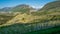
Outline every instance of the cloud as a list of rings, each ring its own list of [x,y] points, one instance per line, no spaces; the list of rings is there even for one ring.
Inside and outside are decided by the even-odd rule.
[[[34,8],[38,9],[44,7],[42,6],[31,6]]]

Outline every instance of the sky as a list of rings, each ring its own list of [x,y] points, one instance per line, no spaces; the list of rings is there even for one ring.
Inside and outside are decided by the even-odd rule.
[[[44,6],[46,4],[50,2],[53,2],[55,0],[0,0],[0,8],[8,7],[12,7],[22,4],[26,4],[32,6],[34,8],[40,8]]]

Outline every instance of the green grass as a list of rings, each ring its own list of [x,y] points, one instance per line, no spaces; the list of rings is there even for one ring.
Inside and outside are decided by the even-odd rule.
[[[23,33],[25,31],[24,29],[28,29],[28,27],[24,27],[27,26],[28,24],[23,25],[23,24],[14,24],[9,26],[3,26],[3,27],[0,27],[0,34],[21,34],[21,32]],[[28,32],[23,34],[60,34],[60,26],[57,26],[52,28],[48,28],[48,29],[42,29],[43,30],[31,31],[31,32]],[[30,27],[30,28],[32,28]],[[22,30],[22,31],[21,31]]]
[[[35,31],[29,32],[24,34],[60,34],[60,26],[57,26],[57,27],[46,29]]]

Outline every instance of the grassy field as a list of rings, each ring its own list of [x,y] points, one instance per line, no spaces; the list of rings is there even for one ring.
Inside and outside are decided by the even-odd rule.
[[[54,27],[52,28],[46,29],[35,31],[29,32],[24,34],[60,34],[60,26],[56,26],[58,27]]]
[[[44,29],[34,31],[30,31],[29,33],[28,29],[34,30],[30,28],[33,28],[33,25],[32,27],[28,26],[30,24],[12,24],[14,25],[0,27],[0,34],[56,34],[60,34],[60,26],[56,26],[52,28]],[[25,32],[26,33],[24,33],[24,32]]]
[[[58,27],[54,27],[52,28],[46,29],[35,31],[29,32],[24,34],[60,34],[60,26],[56,26]]]

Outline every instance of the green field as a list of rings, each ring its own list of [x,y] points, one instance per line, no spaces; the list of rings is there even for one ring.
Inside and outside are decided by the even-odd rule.
[[[54,27],[52,28],[46,29],[35,31],[29,32],[24,34],[60,34],[60,26],[56,26],[58,27]]]

